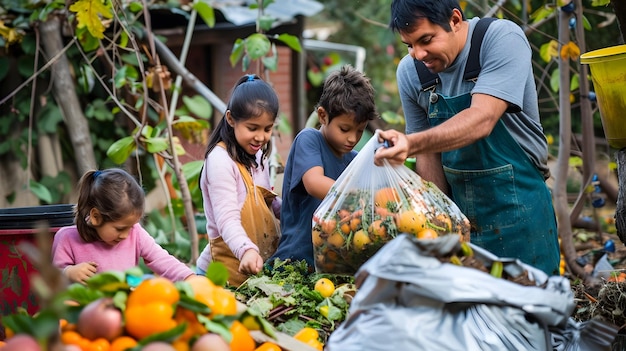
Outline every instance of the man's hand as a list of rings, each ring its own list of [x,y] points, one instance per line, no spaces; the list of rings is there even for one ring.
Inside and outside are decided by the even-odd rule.
[[[384,131],[378,130],[378,134],[379,142],[387,141],[389,145],[386,147],[382,147],[378,148],[375,154],[375,164],[379,166],[381,165],[383,159],[387,159],[391,164],[403,164],[409,156],[409,144],[406,135],[396,130],[391,129]]]
[[[71,282],[75,282],[83,284],[86,284],[86,281],[91,277],[96,274],[98,265],[96,262],[84,262],[74,265],[64,267],[63,273],[69,278]]]
[[[263,259],[257,251],[253,249],[248,249],[244,254],[240,262],[239,272],[250,275],[257,274],[262,269],[263,263]]]

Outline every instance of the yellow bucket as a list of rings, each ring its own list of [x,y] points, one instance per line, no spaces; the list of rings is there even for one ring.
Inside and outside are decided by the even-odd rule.
[[[611,147],[618,149],[626,147],[626,45],[620,45],[592,51],[585,53],[580,56],[580,62],[583,64],[589,64],[590,69],[606,139]]]

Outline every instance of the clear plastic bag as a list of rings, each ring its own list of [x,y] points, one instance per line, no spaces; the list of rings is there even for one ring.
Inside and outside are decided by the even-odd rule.
[[[383,166],[375,166],[374,161],[375,150],[383,146],[378,140],[378,133],[375,133],[340,176],[313,215],[312,232],[316,271],[321,272],[343,274],[354,274],[363,263],[372,256],[386,243],[394,238],[400,233],[409,233],[420,239],[427,239],[450,234],[459,235],[461,240],[469,241],[470,226],[469,221],[452,200],[432,183],[425,181],[416,173],[403,165],[394,166],[383,160]]]

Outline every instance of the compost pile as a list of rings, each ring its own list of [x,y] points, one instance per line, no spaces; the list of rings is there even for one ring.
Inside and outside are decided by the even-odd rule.
[[[603,233],[602,240],[592,239],[588,240],[583,244],[578,245],[579,262],[588,263],[586,269],[590,272],[593,261],[601,255],[606,242],[611,241],[618,243],[614,252],[607,252],[607,257],[614,269],[608,278],[601,279],[599,284],[593,285],[586,284],[579,279],[572,278],[572,286],[577,306],[572,317],[578,321],[586,321],[596,318],[611,323],[620,328],[619,334],[626,335],[626,249],[617,236],[613,234]]]

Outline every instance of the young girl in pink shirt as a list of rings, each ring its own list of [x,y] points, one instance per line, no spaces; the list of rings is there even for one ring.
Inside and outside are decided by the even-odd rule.
[[[76,225],[61,228],[54,236],[52,249],[53,253],[53,264],[62,270],[71,282],[85,283],[87,279],[99,272],[116,270],[123,271],[138,265],[141,257],[152,272],[176,282],[195,274],[189,267],[163,249],[139,223],[144,214],[145,195],[143,189],[131,175],[122,169],[113,168],[105,170],[88,171],[80,178],[78,200],[74,208]]]
[[[229,285],[238,286],[250,275],[258,273],[263,266],[264,261],[272,255],[276,249],[280,236],[280,231],[278,222],[281,200],[270,189],[268,160],[271,150],[270,140],[278,111],[278,97],[270,85],[255,75],[247,75],[240,78],[233,89],[224,116],[211,134],[200,179],[200,187],[202,191],[204,212],[207,219],[207,229],[209,243],[202,252],[197,262],[197,274],[204,274],[209,263],[213,261],[222,262],[229,269]]]

